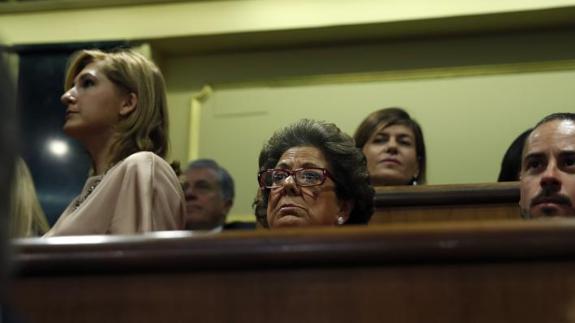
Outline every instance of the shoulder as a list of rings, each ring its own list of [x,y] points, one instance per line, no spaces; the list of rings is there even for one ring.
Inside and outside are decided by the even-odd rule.
[[[174,187],[181,190],[179,181],[172,167],[161,157],[151,152],[138,152],[129,156],[112,168],[103,178],[108,182],[117,182],[122,189],[129,187],[144,187],[157,189],[159,186],[163,189],[167,187]]]
[[[167,171],[173,171],[170,166],[164,159],[157,155],[151,152],[147,151],[142,151],[130,155],[123,160],[110,170],[110,172],[136,172],[138,173],[143,172],[147,173],[151,172],[154,173],[160,171],[160,172]]]
[[[150,165],[154,167],[166,168],[171,168],[171,166],[161,157],[152,152],[146,151],[142,151],[133,154],[124,159],[123,163],[127,166],[134,165],[146,164]]]
[[[129,164],[143,163],[147,163],[161,161],[165,162],[162,158],[155,154],[151,152],[147,151],[141,151],[132,154],[125,158],[122,163]]]

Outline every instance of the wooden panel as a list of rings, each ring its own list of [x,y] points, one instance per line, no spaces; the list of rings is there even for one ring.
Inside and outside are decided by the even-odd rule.
[[[447,224],[405,225],[232,233],[206,237],[194,237],[184,234],[171,238],[145,237],[115,238],[34,239],[16,242],[18,274],[12,286],[15,306],[32,322],[339,322],[573,322],[571,315],[575,305],[575,221],[502,221]]]
[[[32,322],[54,323],[103,322],[293,322],[439,322],[566,322],[575,294],[575,262],[543,262],[542,263],[433,265],[407,265],[380,267],[322,268],[240,271],[203,271],[188,273],[100,276],[32,278],[18,282],[17,291],[20,307]]]
[[[499,204],[483,204],[481,205],[461,205],[433,206],[393,207],[385,209],[378,209],[377,208],[369,224],[392,223],[432,222],[451,221],[471,221],[494,220],[512,219],[521,220],[519,208],[516,204],[507,205]]]
[[[376,187],[376,194],[374,200],[376,209],[370,223],[432,222],[441,221],[463,221],[521,219],[518,205],[519,197],[518,182],[510,183],[469,184],[461,185],[434,185],[391,187]]]

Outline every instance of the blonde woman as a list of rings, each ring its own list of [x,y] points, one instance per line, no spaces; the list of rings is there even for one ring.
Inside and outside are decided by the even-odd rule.
[[[67,108],[63,129],[66,134],[80,141],[92,159],[92,173],[79,196],[72,201],[46,236],[98,234],[132,234],[153,231],[182,229],[184,224],[185,204],[182,189],[174,172],[164,158],[168,148],[168,120],[164,80],[158,68],[144,56],[129,50],[106,53],[96,50],[82,50],[71,58],[66,74],[65,91],[60,100]]]
[[[10,238],[21,238],[41,235],[47,232],[49,228],[47,220],[38,200],[33,180],[29,170],[25,162],[21,158],[17,158],[15,165],[15,171],[11,187],[11,211],[10,232],[9,234]]]

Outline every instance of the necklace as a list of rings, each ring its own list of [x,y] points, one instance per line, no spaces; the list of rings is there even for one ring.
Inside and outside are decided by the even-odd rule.
[[[74,203],[73,210],[71,211],[75,211],[90,195],[95,189],[102,180],[109,170],[113,168],[116,164],[117,163],[113,163],[107,168],[101,176],[100,178],[94,180],[94,181],[87,190],[85,194],[82,196],[78,197],[78,198]]]
[[[73,211],[75,211],[89,196],[95,189],[102,180],[102,178],[98,178],[100,179],[95,180],[92,185],[91,184],[84,195],[79,197],[75,202],[74,204]]]

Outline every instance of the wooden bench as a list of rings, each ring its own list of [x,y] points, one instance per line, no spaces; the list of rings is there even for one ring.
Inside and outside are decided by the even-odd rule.
[[[92,237],[20,241],[15,243],[16,276],[11,286],[13,306],[30,322],[54,323],[81,322],[248,322],[252,323],[285,322],[450,322],[573,322],[575,311],[575,221],[506,221],[400,225],[226,233],[215,236],[190,236],[186,233],[174,233],[175,237]]]
[[[519,190],[517,181],[509,183],[467,184],[409,186],[391,187],[375,187],[376,193],[374,200],[376,210],[369,224],[386,223],[422,222],[445,221],[469,221],[503,219],[521,219],[518,205],[519,197]]]

